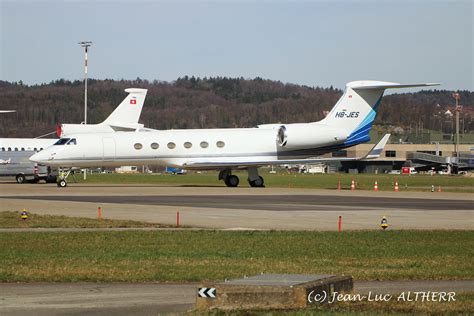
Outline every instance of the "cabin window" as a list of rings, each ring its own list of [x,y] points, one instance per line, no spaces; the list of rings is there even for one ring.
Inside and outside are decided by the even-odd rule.
[[[54,145],[63,145],[67,143],[70,139],[71,138],[62,138],[58,140]],[[36,147],[35,150],[36,152]]]
[[[73,139],[70,139],[70,141],[68,141],[67,145],[77,145],[77,142],[75,138],[71,138]],[[42,147],[41,150],[43,149]]]
[[[135,143],[134,146],[135,149],[138,150],[142,149],[143,145],[140,143]]]
[[[40,148],[40,151],[44,150],[42,149],[44,148]]]
[[[209,145],[208,142],[204,141],[203,140],[200,144],[201,147],[204,148],[208,148]]]
[[[2,147],[2,151],[5,151],[5,147]]]
[[[174,149],[176,146],[176,144],[172,142],[169,142],[167,145],[168,148],[170,149]]]
[[[35,153],[37,150],[36,146],[34,149]]]
[[[25,151],[25,148],[23,147],[22,146],[21,151]]]
[[[216,144],[217,147],[222,148],[226,145],[225,144],[223,141],[218,141]]]
[[[11,151],[11,147],[8,147],[8,151]]]
[[[19,148],[15,147],[15,151],[18,151],[18,149]]]
[[[150,147],[155,150],[159,148],[159,144],[155,142],[151,144]]]
[[[190,142],[185,142],[184,145],[184,147],[188,149],[192,147],[192,143]]]

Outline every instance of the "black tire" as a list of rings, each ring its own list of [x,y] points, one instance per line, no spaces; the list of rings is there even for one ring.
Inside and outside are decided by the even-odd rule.
[[[18,174],[16,177],[16,179],[17,183],[22,184],[26,182],[26,179],[24,175],[22,174]]]
[[[259,180],[249,181],[249,183],[251,187],[264,187],[264,181],[263,177],[259,176]]]
[[[225,180],[225,184],[229,187],[237,187],[239,184],[239,179],[238,177],[234,175],[229,175]]]
[[[58,180],[57,185],[59,187],[66,187],[67,185],[67,184],[66,180],[63,179],[59,181]]]

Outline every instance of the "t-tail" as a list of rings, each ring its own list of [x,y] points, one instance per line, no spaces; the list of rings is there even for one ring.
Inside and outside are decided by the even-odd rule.
[[[60,137],[65,137],[72,134],[91,133],[123,131],[134,131],[143,128],[143,124],[138,123],[143,107],[147,92],[147,89],[131,88],[125,90],[128,94],[124,100],[119,105],[102,123],[96,124],[62,124],[57,127],[57,135]]]
[[[383,96],[385,89],[420,87],[440,85],[437,83],[407,84],[378,81],[373,81],[367,80],[365,81],[354,81],[347,84],[345,92],[327,116],[320,123],[340,129],[343,129],[347,136],[344,142],[344,146],[350,146],[366,142],[370,140],[369,133],[371,129]]]

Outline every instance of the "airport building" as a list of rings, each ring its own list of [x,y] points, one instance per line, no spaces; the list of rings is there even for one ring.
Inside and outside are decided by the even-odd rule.
[[[429,144],[387,144],[384,150],[379,158],[372,160],[364,160],[349,162],[343,162],[339,167],[339,171],[366,173],[382,173],[389,172],[393,170],[399,170],[403,167],[414,167],[420,171],[425,171],[434,170],[438,171],[443,170],[453,171],[474,169],[474,144],[459,144],[459,157],[456,156],[455,144],[441,144],[436,142]],[[333,153],[332,157],[360,157],[367,153],[373,146],[373,144],[361,144],[350,148]]]

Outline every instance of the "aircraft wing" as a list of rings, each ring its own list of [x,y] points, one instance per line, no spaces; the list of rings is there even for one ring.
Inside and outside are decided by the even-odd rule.
[[[361,157],[349,158],[342,157],[340,158],[314,158],[300,159],[272,160],[254,160],[233,159],[232,161],[202,160],[196,160],[187,162],[183,164],[183,168],[193,168],[200,169],[211,168],[254,167],[272,165],[301,164],[307,164],[340,161],[354,161],[366,159],[375,159],[379,157],[385,146],[391,134],[386,134],[367,154]]]

